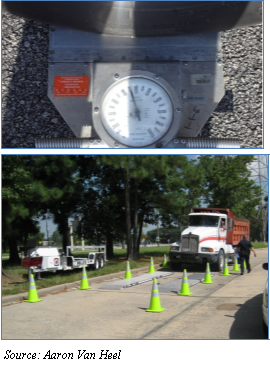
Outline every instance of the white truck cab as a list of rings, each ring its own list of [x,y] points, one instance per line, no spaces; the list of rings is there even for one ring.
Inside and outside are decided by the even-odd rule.
[[[234,246],[242,239],[239,231],[246,235],[249,230],[249,221],[245,219],[235,218],[230,209],[200,208],[193,208],[193,212],[189,214],[189,226],[182,232],[181,237],[180,245],[172,247],[169,253],[171,267],[177,269],[183,263],[196,263],[200,264],[205,263],[214,264],[214,268],[219,271],[223,271],[225,256],[229,260],[233,260],[234,252]],[[239,229],[237,226],[241,223],[243,228]]]

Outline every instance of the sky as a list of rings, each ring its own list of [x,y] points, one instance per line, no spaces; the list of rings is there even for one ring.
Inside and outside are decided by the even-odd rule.
[[[260,166],[262,185],[266,195],[268,194],[268,157],[265,155],[260,155],[261,159]],[[258,177],[258,163],[256,162],[251,165],[252,176],[252,179],[255,179],[256,183],[259,184]],[[50,218],[47,220],[48,224],[49,236],[51,236],[53,232],[57,229],[57,227]],[[46,222],[45,220],[40,222],[39,224],[41,228],[40,231],[45,234],[45,238],[46,236]],[[148,225],[148,227],[144,229],[144,233],[146,233],[151,230],[155,229],[158,227],[155,225]],[[189,159],[194,159],[199,155],[187,155],[188,160]],[[69,222],[73,220],[74,219],[70,218]]]

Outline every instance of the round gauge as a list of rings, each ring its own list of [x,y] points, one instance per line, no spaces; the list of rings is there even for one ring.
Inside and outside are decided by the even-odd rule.
[[[171,126],[174,116],[174,108],[173,103],[168,91],[157,80],[143,76],[130,76],[122,79],[111,85],[105,92],[102,99],[100,107],[100,117],[104,128],[110,137],[124,146],[135,147],[139,147],[148,146],[162,139],[167,133]]]

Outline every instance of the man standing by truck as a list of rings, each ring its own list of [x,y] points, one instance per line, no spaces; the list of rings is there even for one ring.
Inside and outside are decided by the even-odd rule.
[[[250,241],[247,240],[247,236],[245,235],[244,235],[242,240],[240,241],[236,247],[236,252],[238,252],[240,256],[241,271],[241,275],[245,274],[244,273],[244,260],[246,263],[248,273],[250,273],[251,269],[249,261],[250,251],[251,250],[254,254],[255,258],[257,256],[255,251]]]

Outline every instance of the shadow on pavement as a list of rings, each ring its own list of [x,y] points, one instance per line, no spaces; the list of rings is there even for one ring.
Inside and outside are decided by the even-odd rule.
[[[239,310],[235,314],[235,320],[232,325],[230,330],[229,337],[231,339],[267,339],[263,332],[262,323],[262,293],[254,297],[249,300],[243,304],[237,306],[240,306]],[[230,317],[232,316],[226,315],[224,315]]]

